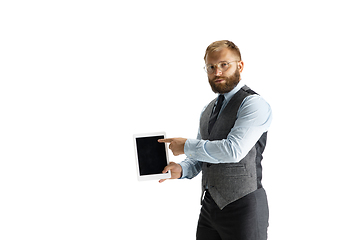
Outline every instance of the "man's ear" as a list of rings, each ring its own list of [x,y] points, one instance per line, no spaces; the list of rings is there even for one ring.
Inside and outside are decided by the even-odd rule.
[[[240,73],[243,71],[244,66],[244,62],[243,61],[239,61],[237,62]]]

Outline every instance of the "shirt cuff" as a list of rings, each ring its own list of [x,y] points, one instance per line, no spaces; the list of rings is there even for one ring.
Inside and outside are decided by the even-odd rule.
[[[200,141],[201,140],[191,139],[187,139],[186,143],[185,141],[184,151],[185,155],[189,158],[194,158],[197,146]]]
[[[182,168],[182,174],[180,178],[178,179],[185,179],[188,173],[187,166],[186,168],[185,163],[181,162],[179,164]]]

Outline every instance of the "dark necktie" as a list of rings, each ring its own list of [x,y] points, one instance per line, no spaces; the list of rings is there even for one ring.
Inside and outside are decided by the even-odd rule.
[[[224,100],[224,95],[219,95],[217,102],[216,108],[215,109],[211,115],[210,118],[208,128],[209,135],[210,134],[213,127],[217,119],[221,108]]]

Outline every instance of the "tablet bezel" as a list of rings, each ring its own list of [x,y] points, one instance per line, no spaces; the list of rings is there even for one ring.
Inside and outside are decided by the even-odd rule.
[[[138,155],[136,139],[138,138],[147,137],[151,137],[162,136],[166,139],[166,133],[164,132],[153,132],[151,133],[138,133],[133,135],[133,139],[135,152],[135,160],[136,164],[137,176],[138,181],[157,180],[163,179],[167,179],[171,178],[171,173],[170,169],[167,173],[154,174],[144,175],[140,175],[140,171]],[[167,148],[165,142],[164,145],[166,156],[167,166],[169,163],[169,157]]]

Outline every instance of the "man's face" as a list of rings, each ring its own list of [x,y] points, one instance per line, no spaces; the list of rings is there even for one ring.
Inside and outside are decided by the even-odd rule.
[[[212,89],[215,93],[225,93],[229,92],[238,84],[241,79],[240,73],[242,72],[244,64],[231,50],[226,48],[210,53],[206,58],[206,65],[210,65],[215,66],[215,70],[212,74],[208,73],[208,78],[210,85]],[[227,70],[222,72],[216,65],[220,62],[230,62]]]

